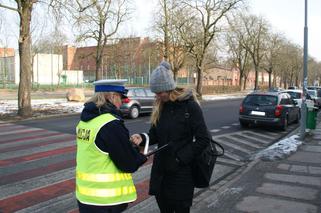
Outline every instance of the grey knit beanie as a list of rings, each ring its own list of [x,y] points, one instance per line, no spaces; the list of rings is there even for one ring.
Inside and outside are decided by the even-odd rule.
[[[168,62],[164,61],[162,61],[158,67],[152,72],[150,80],[150,88],[152,92],[156,93],[173,90],[176,88],[176,84],[174,80],[172,71],[171,70],[171,66]]]

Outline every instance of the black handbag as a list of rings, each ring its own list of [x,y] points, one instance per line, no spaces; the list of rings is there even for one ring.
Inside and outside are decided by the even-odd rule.
[[[194,186],[197,188],[204,188],[209,186],[211,178],[217,158],[217,157],[225,155],[224,154],[224,149],[222,145],[212,139],[211,140],[209,144],[203,151],[200,156],[198,156],[192,165],[192,173],[194,182]],[[222,150],[219,152],[217,151],[216,146],[217,146]]]
[[[222,145],[215,141],[212,138],[207,146],[197,158],[196,156],[196,158],[192,164],[192,173],[193,177],[194,185],[197,188],[204,188],[209,186],[211,178],[217,158],[217,157],[225,155],[224,154],[224,149]],[[188,107],[186,103],[185,110],[185,124],[187,128],[191,130],[189,123],[190,114],[188,111]],[[221,150],[220,153],[216,148],[217,145]],[[190,132],[193,134],[192,131],[189,131]]]

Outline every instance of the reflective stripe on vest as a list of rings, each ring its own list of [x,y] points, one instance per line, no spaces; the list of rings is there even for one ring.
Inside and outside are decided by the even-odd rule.
[[[129,180],[132,178],[130,173],[125,173],[107,174],[91,174],[85,173],[78,171],[77,172],[76,177],[80,179],[85,181],[100,182],[112,182],[125,180]]]
[[[106,114],[103,114],[87,122],[80,121],[77,127],[77,155],[76,178],[76,196],[79,201],[86,204],[95,205],[113,205],[131,202],[137,199],[136,190],[130,173],[125,173],[119,170],[112,161],[107,153],[104,153],[96,147],[95,142],[96,137],[100,129],[106,124],[117,119],[109,113]]]
[[[134,186],[129,186],[131,187],[125,187],[110,189],[97,189],[82,187],[78,187],[78,191],[82,194],[90,196],[103,197],[113,197],[130,194],[137,192]]]

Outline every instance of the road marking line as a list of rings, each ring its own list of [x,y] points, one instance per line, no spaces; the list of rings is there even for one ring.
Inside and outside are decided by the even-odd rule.
[[[8,131],[2,132],[0,132],[0,136],[13,135],[23,134],[24,136],[27,133],[32,133],[41,132],[45,131],[43,129],[35,128],[29,128],[27,129],[19,129],[17,130],[13,129]]]
[[[268,144],[272,141],[268,141],[261,139],[256,138],[252,136],[250,136],[242,132],[240,132],[239,135],[241,135],[243,137],[251,139],[260,143],[267,144]]]
[[[273,140],[277,138],[270,136],[266,135],[256,132],[248,131],[244,131],[245,135],[246,133],[252,135],[250,134],[255,135],[268,139],[272,139]]]
[[[214,129],[210,130],[210,132],[215,133],[221,131],[220,129]]]
[[[216,141],[223,144],[223,145],[228,146],[239,151],[243,152],[247,154],[251,154],[253,152],[251,151],[246,149],[230,142],[223,140],[219,138],[216,138]]]
[[[241,166],[245,164],[242,162],[237,161],[233,160],[232,160],[225,158],[219,157],[221,158],[217,158],[217,162],[227,164],[237,166]]]
[[[15,158],[21,158],[32,155],[35,155],[49,151],[66,148],[70,147],[75,146],[76,143],[74,138],[65,141],[62,143],[54,143],[48,144],[45,146],[38,146],[22,150],[12,151],[7,152],[3,153],[0,154],[0,160],[9,160]]]
[[[261,146],[260,146],[251,142],[243,140],[243,139],[238,138],[234,135],[230,135],[228,136],[224,136],[236,142],[241,143],[254,148],[259,149],[263,147]]]
[[[224,126],[220,128],[224,129],[228,129],[232,127],[230,126]]]
[[[53,184],[49,186],[40,188],[24,193],[19,194],[5,199],[0,200],[0,209],[4,212],[14,212],[34,205],[60,196],[69,193],[73,192],[75,189],[75,179],[70,179],[57,183]]]
[[[225,157],[238,161],[242,161],[242,158],[241,160],[240,156],[233,154],[230,152],[226,150],[225,149],[224,155]]]

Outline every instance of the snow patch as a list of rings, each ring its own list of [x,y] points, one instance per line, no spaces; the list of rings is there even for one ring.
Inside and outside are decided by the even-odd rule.
[[[276,143],[261,151],[252,157],[252,159],[257,159],[259,158],[263,160],[270,161],[282,159],[286,158],[287,156],[296,151],[298,147],[302,144],[302,141],[298,140],[299,136],[298,135],[294,135],[290,137],[282,140]]]
[[[33,109],[36,110],[54,110],[60,112],[80,113],[82,111],[84,103],[82,102],[69,102],[65,99],[34,99],[36,100],[31,100],[31,104]],[[0,114],[6,114],[14,112],[18,110],[18,104],[17,100],[0,100]]]

